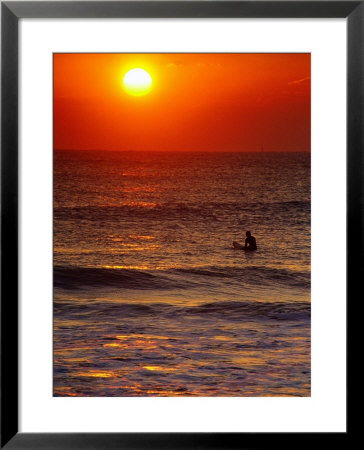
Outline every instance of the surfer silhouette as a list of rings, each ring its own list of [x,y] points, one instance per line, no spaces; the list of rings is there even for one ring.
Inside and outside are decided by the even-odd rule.
[[[252,236],[250,231],[246,231],[245,247],[243,248],[246,250],[257,250],[256,240],[254,236]]]

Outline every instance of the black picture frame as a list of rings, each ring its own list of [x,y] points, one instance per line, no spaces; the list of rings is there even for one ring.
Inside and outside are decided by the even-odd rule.
[[[188,449],[271,448],[279,443],[279,447],[290,448],[305,445],[313,438],[318,445],[320,441],[327,446],[330,438],[334,438],[336,444],[344,447],[351,432],[350,409],[347,409],[347,432],[341,433],[136,433],[18,433],[18,426],[18,269],[18,59],[18,26],[20,18],[247,18],[346,18],[347,22],[347,230],[347,310],[349,319],[348,305],[360,296],[359,280],[364,272],[363,257],[363,212],[364,184],[363,180],[364,136],[364,1],[327,1],[91,1],[51,2],[43,1],[1,1],[1,156],[1,283],[1,448],[16,449]],[[348,344],[347,349],[349,356],[351,349]]]

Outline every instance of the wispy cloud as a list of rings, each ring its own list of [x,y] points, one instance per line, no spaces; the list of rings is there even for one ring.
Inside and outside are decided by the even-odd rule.
[[[288,85],[299,85],[305,83],[307,83],[311,81],[311,77],[307,77],[300,79],[289,82],[288,81]]]

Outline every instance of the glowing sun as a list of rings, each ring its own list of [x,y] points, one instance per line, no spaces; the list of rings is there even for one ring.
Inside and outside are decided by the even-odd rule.
[[[134,96],[142,96],[147,94],[151,89],[152,83],[152,79],[149,73],[143,69],[139,68],[135,68],[128,71],[124,76],[123,81],[123,85],[127,93]]]

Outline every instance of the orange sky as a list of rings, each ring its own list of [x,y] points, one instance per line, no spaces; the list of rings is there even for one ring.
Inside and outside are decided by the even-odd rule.
[[[259,151],[263,148],[267,151],[310,151],[310,54],[54,54],[54,148],[59,149],[152,150],[223,151]],[[149,71],[153,81],[152,89],[147,95],[140,97],[131,96],[122,88],[122,80],[125,73],[136,66]]]

